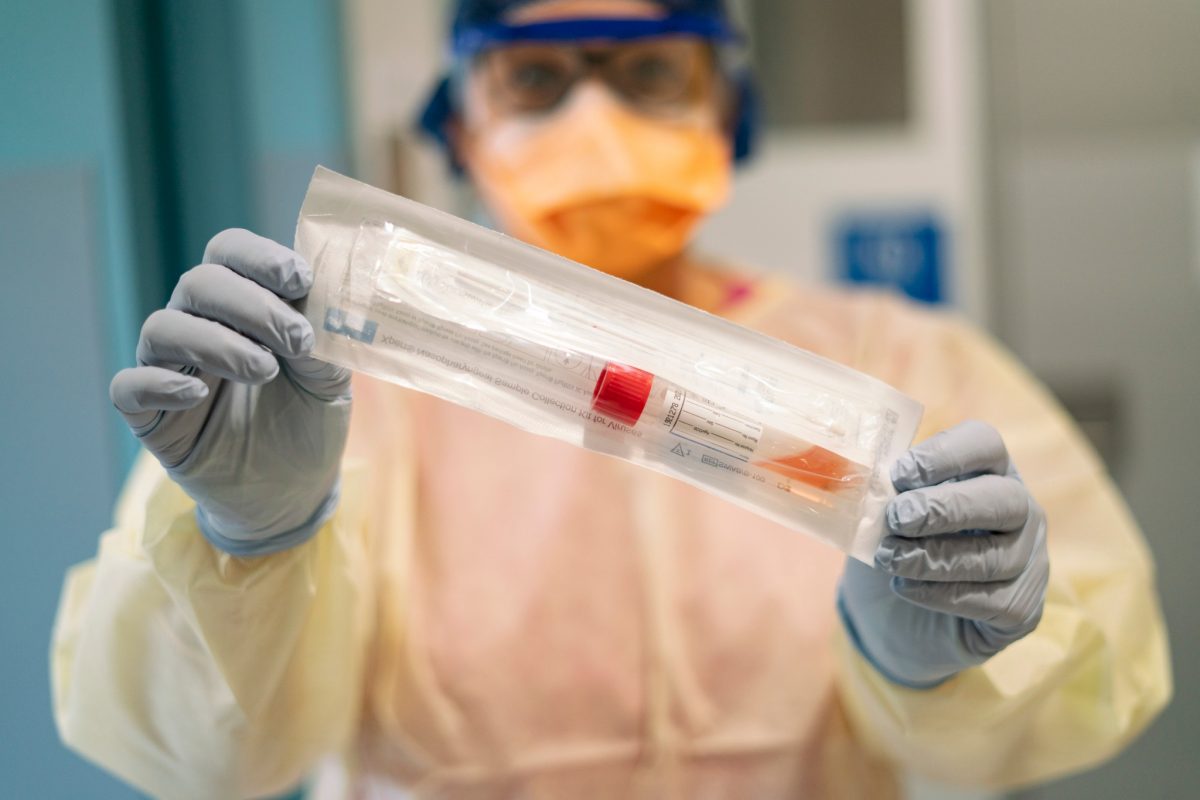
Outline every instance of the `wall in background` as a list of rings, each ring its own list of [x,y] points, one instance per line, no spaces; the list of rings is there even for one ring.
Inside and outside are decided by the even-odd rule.
[[[97,535],[106,527],[125,459],[132,451],[107,401],[108,376],[134,347],[136,276],[131,264],[130,203],[126,179],[113,13],[103,0],[12,0],[0,12],[0,106],[5,120],[0,130],[0,264],[6,288],[0,297],[0,335],[6,343],[0,358],[6,379],[0,398],[0,506],[4,511],[4,557],[0,562],[0,625],[3,639],[0,771],[5,796],[131,798],[135,793],[61,749],[52,723],[48,671],[50,631],[64,569],[94,552]]]
[[[1025,798],[1195,797],[1200,771],[1193,747],[1200,738],[1200,693],[1193,678],[1200,672],[1200,595],[1194,573],[1196,561],[1195,484],[1200,435],[1194,412],[1200,393],[1200,277],[1197,273],[1200,169],[1200,5],[1192,0],[1151,0],[1134,4],[1116,0],[1016,0],[985,4],[989,51],[994,248],[992,263],[997,328],[1004,341],[1081,415],[1086,415],[1156,558],[1177,681],[1173,705],[1129,751],[1097,770],[1023,793]]]
[[[763,50],[754,57],[759,66],[784,73],[763,78],[767,125],[760,153],[738,174],[735,201],[712,217],[700,235],[699,247],[730,261],[778,270],[805,281],[834,281],[839,275],[838,230],[848,216],[932,216],[943,233],[948,301],[976,322],[987,323],[987,275],[983,255],[984,232],[982,171],[979,3],[956,0],[921,0],[836,3],[759,0],[746,4],[751,31],[759,33]],[[888,60],[905,71],[903,86],[863,68],[847,75],[842,65],[884,40]],[[806,96],[802,85],[824,80],[862,97],[859,104]],[[778,34],[773,27],[780,18],[794,27]]]
[[[224,226],[242,225],[289,243],[305,186],[317,162],[344,169],[347,149],[342,106],[340,11],[336,0],[7,0],[0,9],[0,267],[6,283],[0,307],[1,365],[7,377],[0,401],[0,506],[4,511],[4,557],[0,562],[0,683],[4,712],[0,719],[0,794],[13,797],[122,799],[139,795],[61,747],[51,717],[48,663],[50,631],[66,568],[93,555],[136,445],[109,404],[106,387],[113,372],[132,363],[138,328],[148,310],[161,305],[179,273],[198,262],[208,237]]]

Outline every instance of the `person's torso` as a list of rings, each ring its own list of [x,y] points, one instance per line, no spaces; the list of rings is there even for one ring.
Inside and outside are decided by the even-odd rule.
[[[358,380],[350,453],[372,462],[378,609],[354,784],[362,797],[395,781],[429,797],[720,797],[887,796],[894,792],[888,772],[869,760],[850,736],[834,690],[834,597],[844,555],[829,547],[678,481],[612,458],[524,432],[474,412],[375,380]],[[835,317],[813,320],[811,341],[797,343],[842,360],[852,356],[853,337],[837,334]]]

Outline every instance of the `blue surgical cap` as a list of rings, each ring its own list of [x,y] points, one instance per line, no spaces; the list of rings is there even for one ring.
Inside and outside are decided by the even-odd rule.
[[[461,63],[489,47],[516,41],[624,40],[641,37],[674,34],[692,34],[723,44],[736,43],[741,39],[723,0],[655,0],[665,13],[653,18],[616,17],[574,18],[509,25],[504,18],[510,12],[535,0],[460,0],[455,5],[451,23],[449,48],[452,59]],[[756,95],[748,69],[738,68],[727,73],[735,91],[735,116],[730,132],[735,160],[742,161],[752,152],[757,125]],[[457,112],[451,77],[448,73],[438,82],[419,119],[420,127],[443,145],[456,171],[446,126]]]

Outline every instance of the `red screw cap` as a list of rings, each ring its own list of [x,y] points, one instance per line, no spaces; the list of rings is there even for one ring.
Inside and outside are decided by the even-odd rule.
[[[593,392],[592,409],[632,427],[638,421],[647,403],[654,378],[653,374],[636,368],[608,361],[597,380]]]

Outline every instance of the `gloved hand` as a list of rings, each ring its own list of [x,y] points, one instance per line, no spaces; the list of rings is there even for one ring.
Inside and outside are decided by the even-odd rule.
[[[839,590],[839,611],[851,639],[877,670],[894,682],[914,688],[933,687],[961,670],[981,663],[1034,630],[1041,618],[1049,573],[1045,514],[1017,476],[999,432],[982,422],[967,422],[933,437],[910,450],[895,463],[891,476],[898,493],[886,509],[888,532],[875,553],[876,569],[849,558]]]
[[[202,264],[183,274],[166,308],[153,313],[144,323],[137,349],[138,366],[118,372],[110,387],[112,401],[144,446],[162,462],[168,473],[196,502],[199,528],[216,547],[236,555],[250,556],[274,552],[307,540],[332,514],[337,500],[340,459],[347,433],[351,406],[349,372],[309,357],[315,338],[310,323],[288,303],[306,296],[314,279],[309,265],[290,249],[245,230],[229,229],[218,234],[208,243]]]

